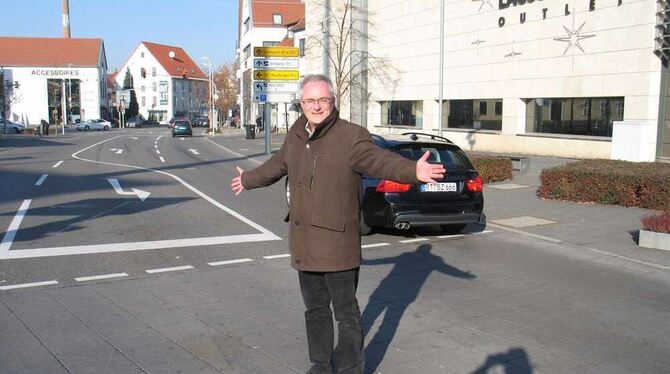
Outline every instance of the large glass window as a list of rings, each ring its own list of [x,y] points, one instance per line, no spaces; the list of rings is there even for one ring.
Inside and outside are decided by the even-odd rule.
[[[611,137],[613,121],[623,121],[624,97],[606,97],[600,98],[592,97],[590,98],[541,98],[529,100],[527,106],[527,131],[531,132]]]
[[[502,126],[502,99],[480,99],[478,100],[449,100],[448,105],[449,110],[448,123],[448,128],[480,129],[493,130],[501,130]]]
[[[65,95],[66,118],[65,118],[66,123],[77,123],[81,121],[81,109],[80,80],[76,79],[69,80],[55,79],[47,79],[47,88],[49,112],[49,123],[60,123],[64,120],[62,111],[63,105],[63,92]]]
[[[415,126],[422,127],[423,113],[423,101],[390,101],[388,102],[382,102],[381,107],[382,119],[381,123],[385,125],[398,126]]]

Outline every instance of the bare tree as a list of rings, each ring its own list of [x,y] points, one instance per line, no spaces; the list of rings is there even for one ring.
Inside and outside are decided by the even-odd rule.
[[[214,74],[214,83],[219,94],[215,104],[220,113],[227,115],[228,111],[236,106],[237,100],[239,93],[239,86],[236,77],[236,71],[238,67],[236,60],[235,62],[227,62],[220,66]]]
[[[310,49],[316,48],[320,49],[329,65],[327,70],[334,79],[336,103],[339,105],[349,92],[354,89],[360,90],[358,99],[368,100],[367,81],[368,77],[375,77],[380,82],[394,87],[397,83],[397,71],[387,58],[371,54],[367,47],[368,43],[373,40],[368,31],[375,26],[368,19],[368,11],[354,4],[354,0],[314,0],[314,6],[323,9],[323,17],[321,21],[321,33],[309,35],[307,44]]]

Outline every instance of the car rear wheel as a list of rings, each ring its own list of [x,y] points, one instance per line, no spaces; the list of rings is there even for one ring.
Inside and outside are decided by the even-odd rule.
[[[109,129],[109,127],[108,126],[104,126],[103,129],[103,131],[108,131]]]
[[[440,225],[441,230],[445,233],[448,234],[457,234],[461,232],[466,226],[466,224],[454,224],[452,225]]]
[[[89,127],[87,124],[84,128],[84,131],[89,131]]]
[[[13,133],[15,134],[19,134],[20,132],[20,130],[19,129],[15,127],[14,129],[13,127]]]
[[[367,225],[364,219],[362,212],[360,214],[360,222],[359,226],[360,234],[364,236],[367,235],[371,234],[374,228],[368,225]]]

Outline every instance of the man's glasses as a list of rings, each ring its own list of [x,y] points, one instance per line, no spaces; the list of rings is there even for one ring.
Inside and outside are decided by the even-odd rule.
[[[321,97],[323,98],[311,99],[313,98],[301,100],[303,101],[301,102],[306,105],[311,106],[317,103],[317,102],[322,105],[326,105],[330,103],[332,99],[331,97]]]

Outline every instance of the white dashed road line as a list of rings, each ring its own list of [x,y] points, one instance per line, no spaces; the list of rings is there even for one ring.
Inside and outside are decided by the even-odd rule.
[[[166,268],[150,269],[144,271],[147,273],[151,273],[149,274],[157,273],[170,272],[174,271],[189,270],[194,268],[193,266],[189,265],[184,265],[186,266],[181,266]]]
[[[30,283],[19,284],[4,286],[0,286],[0,290],[9,290],[14,289],[25,288],[41,286],[58,284],[59,283],[55,280],[51,280],[51,281],[38,282]]]
[[[212,262],[208,263],[208,265],[213,266],[242,263],[248,262],[252,262],[254,260],[250,258],[241,258],[243,259],[228,260],[224,261]]]
[[[35,186],[41,186],[48,176],[48,174],[43,174],[40,178],[35,184]]]
[[[426,238],[415,238],[413,239],[401,240],[397,242],[405,244],[406,243],[411,243],[424,241],[428,241],[430,239]]]
[[[126,273],[115,273],[113,274],[108,274],[92,276],[81,277],[73,278],[78,282],[91,281],[95,280],[108,279],[123,277],[127,277],[130,276]]]
[[[24,200],[12,221],[9,226],[8,229],[0,243],[0,257],[7,255],[21,223],[29,207],[32,200],[30,199]]]
[[[162,154],[160,152],[160,150],[156,149],[156,153],[158,154]]]
[[[361,248],[371,248],[384,246],[388,246],[391,244],[387,243],[384,243],[385,242],[381,243],[377,243],[362,245]]]
[[[162,163],[165,163],[165,159],[161,156],[159,158]]]
[[[60,166],[63,162],[62,160],[60,161],[59,161],[55,164],[51,167],[53,168],[56,168]]]
[[[285,258],[290,257],[290,254],[279,254],[281,255],[277,255],[263,256],[264,259],[274,259]]]

